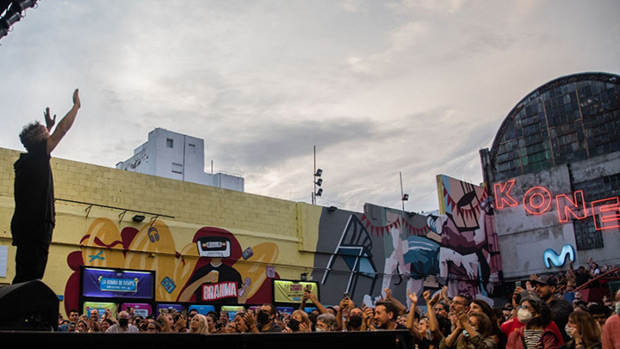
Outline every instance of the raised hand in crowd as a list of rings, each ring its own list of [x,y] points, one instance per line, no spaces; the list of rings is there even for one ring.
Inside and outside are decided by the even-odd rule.
[[[362,330],[369,330],[373,331],[377,329],[376,328],[374,324],[374,311],[371,307],[364,306],[363,310],[362,308],[363,314],[363,323]]]

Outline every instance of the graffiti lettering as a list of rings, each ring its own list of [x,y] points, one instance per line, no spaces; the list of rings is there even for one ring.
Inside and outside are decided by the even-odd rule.
[[[563,245],[563,247],[559,255],[555,253],[555,251],[550,248],[546,250],[543,255],[545,264],[547,268],[551,268],[553,264],[553,266],[558,267],[562,267],[565,263],[567,255],[571,262],[575,262],[575,250],[573,246],[569,244]]]
[[[237,297],[237,286],[236,282],[221,282],[223,283],[211,284],[207,284],[203,285],[203,293],[202,291],[204,301],[212,301],[222,299],[224,298]]]
[[[620,201],[618,197],[614,197],[601,200],[592,201],[590,211],[586,204],[583,191],[579,190],[574,192],[571,199],[567,194],[556,195],[555,199],[558,213],[558,218],[561,223],[567,223],[572,215],[574,219],[583,220],[591,215],[594,221],[596,230],[603,230],[620,228]],[[553,200],[551,192],[547,189],[541,186],[534,186],[525,192],[522,200],[522,204],[527,213],[531,215],[540,215],[548,212],[551,208]],[[496,208],[498,210],[502,210],[508,207],[514,207],[519,205],[512,192],[516,183],[515,178],[502,183],[494,183]]]

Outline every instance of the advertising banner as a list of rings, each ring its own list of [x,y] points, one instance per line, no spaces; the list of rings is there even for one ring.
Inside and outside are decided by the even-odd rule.
[[[274,296],[274,303],[301,303],[304,293],[306,289],[310,290],[313,294],[319,297],[318,290],[318,286],[316,282],[291,281],[285,280],[274,280],[273,288]],[[312,303],[309,299],[307,303]]]
[[[82,294],[84,297],[105,298],[144,299],[153,299],[154,295],[154,272],[148,272],[104,269],[90,268],[84,268],[82,275]]]

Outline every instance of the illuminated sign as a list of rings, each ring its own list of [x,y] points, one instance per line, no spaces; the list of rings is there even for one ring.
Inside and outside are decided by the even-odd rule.
[[[558,217],[560,223],[567,223],[571,218],[581,220],[591,216],[594,219],[595,230],[605,230],[609,229],[620,228],[620,201],[618,197],[613,197],[591,202],[589,208],[584,198],[584,193],[580,190],[573,193],[571,198],[566,194],[556,195],[554,199],[551,193],[547,188],[540,186],[535,186],[526,191],[521,201],[518,201],[513,192],[516,183],[516,179],[511,179],[503,183],[494,183],[495,201],[496,210],[502,210],[508,207],[515,207],[522,204],[526,212],[531,215],[540,215],[550,211],[554,200],[556,204]]]
[[[551,268],[553,264],[553,266],[558,267],[562,267],[565,263],[567,255],[571,262],[575,262],[575,250],[573,246],[569,244],[563,245],[563,247],[559,255],[552,249],[550,248],[546,250],[543,255],[544,260],[546,268]]]

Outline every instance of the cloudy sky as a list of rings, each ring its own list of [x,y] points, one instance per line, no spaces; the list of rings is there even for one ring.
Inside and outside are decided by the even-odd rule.
[[[170,1],[146,0],[40,0],[0,43],[0,119],[0,147],[22,150],[17,135],[24,124],[40,118],[46,105],[60,117],[70,108],[72,89],[79,87],[84,105],[73,128],[53,154],[57,157],[109,167],[132,156],[133,149],[146,141],[149,130],[159,127],[205,139],[206,167],[213,159],[215,170],[244,176],[247,192],[290,200],[310,202],[313,188],[313,146],[317,148],[317,166],[323,169],[324,192],[317,204],[361,211],[366,202],[400,209],[400,172],[410,200],[404,205],[407,211],[430,211],[438,208],[435,177],[439,173],[480,184],[482,178],[478,149],[489,147],[502,120],[521,98],[544,83],[564,75],[592,71],[620,74],[620,0],[577,1],[375,0],[197,0]]]

